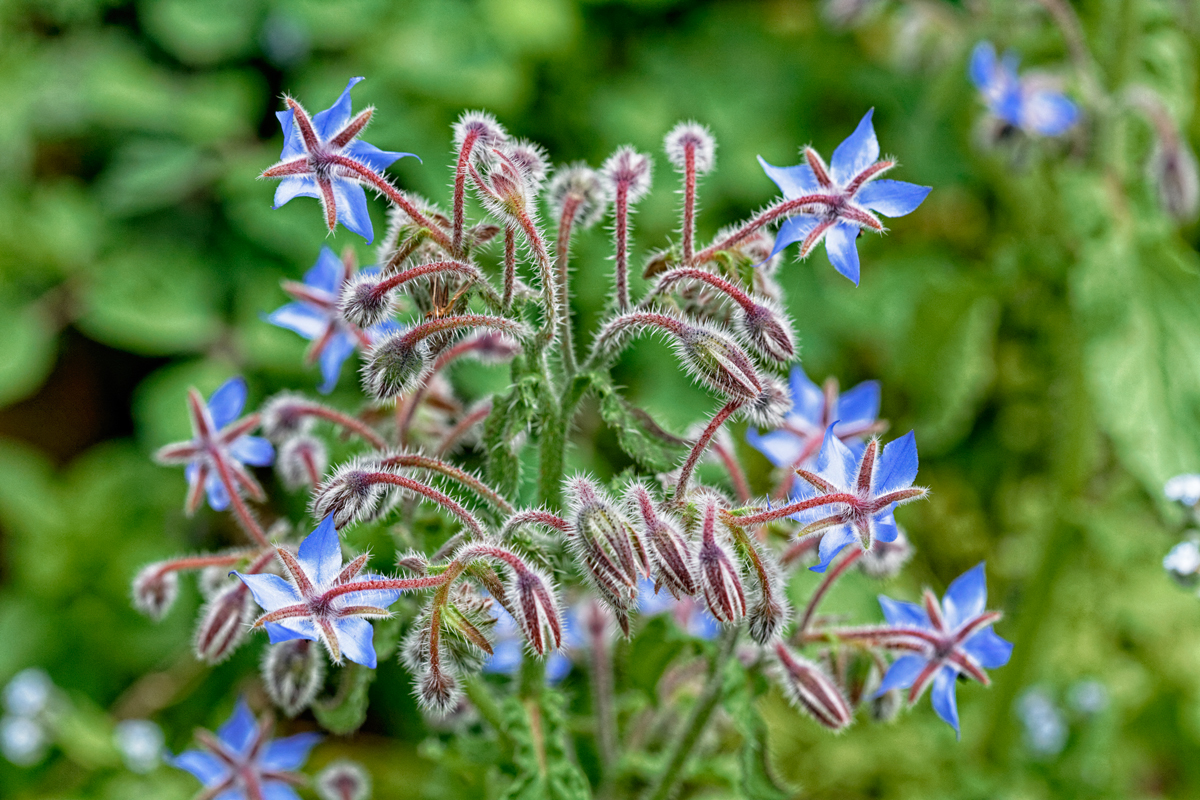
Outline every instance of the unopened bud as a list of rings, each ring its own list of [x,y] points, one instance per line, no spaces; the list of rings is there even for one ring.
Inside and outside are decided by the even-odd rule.
[[[775,428],[783,424],[785,416],[792,407],[792,400],[787,386],[773,378],[767,377],[762,379],[763,389],[755,399],[743,407],[743,412],[747,418],[760,427]]]
[[[228,658],[245,637],[253,618],[253,605],[250,594],[243,583],[231,586],[208,602],[202,610],[193,645],[197,658],[209,664],[217,664]]]
[[[160,562],[145,566],[136,576],[132,585],[133,603],[135,608],[155,621],[162,619],[178,597],[178,575],[176,571],[163,569],[164,564]]]
[[[738,325],[742,334],[753,349],[764,357],[786,365],[794,359],[796,350],[790,322],[780,308],[772,301],[768,301],[756,303],[749,311],[739,308]]]
[[[362,379],[364,390],[376,399],[381,401],[401,396],[414,390],[421,382],[429,365],[428,351],[423,342],[412,342],[406,332],[399,331],[388,334],[373,344],[362,366]]]
[[[569,542],[579,558],[585,574],[611,608],[623,630],[628,634],[628,614],[635,601],[639,570],[648,575],[650,567],[638,536],[604,491],[586,478],[575,478],[567,481],[567,493],[571,511],[570,518]]]
[[[394,293],[383,288],[378,273],[359,273],[343,287],[339,302],[339,313],[348,323],[362,329],[367,329],[379,324],[390,318],[395,310]]]
[[[302,435],[286,440],[279,446],[275,466],[277,473],[286,489],[292,490],[315,485],[320,479],[328,465],[328,452],[324,443],[315,437],[307,435]]]
[[[777,643],[773,649],[779,666],[777,677],[789,700],[798,709],[807,712],[820,724],[834,731],[840,731],[850,724],[853,717],[852,710],[843,692],[833,679],[814,663],[792,652],[782,643]]]
[[[353,522],[362,522],[373,515],[385,493],[385,485],[373,479],[373,474],[384,471],[366,459],[354,459],[337,469],[329,479],[316,488],[310,503],[311,514],[316,519],[322,519],[333,513],[335,527],[340,529]]]
[[[280,443],[291,437],[307,433],[311,430],[315,422],[312,415],[305,413],[305,409],[312,403],[300,394],[289,392],[282,392],[269,399],[261,408],[261,428],[264,435],[273,442]]]
[[[650,494],[644,485],[636,483],[631,485],[626,497],[632,514],[641,521],[641,531],[644,541],[652,556],[657,578],[675,596],[691,596],[699,591],[695,553],[693,547],[684,534],[681,525],[671,516],[658,511]]]
[[[604,187],[598,174],[584,163],[577,163],[558,168],[552,177],[546,192],[546,200],[555,221],[561,218],[568,203],[574,204],[573,224],[583,230],[595,224],[603,217],[607,207],[607,200]]]
[[[368,800],[371,793],[370,777],[365,768],[356,762],[342,759],[331,763],[316,776],[316,791],[321,800]]]
[[[898,529],[897,538],[891,542],[886,542],[876,539],[869,550],[864,551],[858,562],[861,571],[870,577],[877,579],[888,579],[898,575],[902,568],[912,557],[914,550],[903,529]]]
[[[427,666],[418,673],[415,694],[421,709],[439,715],[450,713],[456,708],[460,695],[460,683],[456,676],[444,666],[436,668]]]
[[[736,622],[746,615],[747,607],[744,587],[738,563],[726,544],[717,538],[716,502],[705,502],[703,510],[701,543],[697,558],[699,568],[701,585],[709,611],[717,620],[726,623]]]
[[[627,202],[633,204],[641,200],[650,190],[652,165],[649,157],[638,152],[630,146],[623,146],[606,160],[600,171],[607,186],[609,196],[615,198],[621,190],[625,191]]]
[[[748,601],[747,624],[750,635],[758,644],[765,645],[773,639],[783,627],[788,619],[790,607],[784,600],[785,584],[782,573],[774,557],[763,548],[756,548],[757,559],[765,575],[765,579],[755,571],[750,571],[757,583]]]
[[[419,576],[427,575],[428,571],[428,559],[423,552],[415,550],[411,550],[397,557],[397,566]]]
[[[497,621],[491,612],[491,598],[482,596],[465,582],[455,587],[452,597],[441,606],[439,617],[438,663],[447,665],[457,672],[470,674],[478,672],[482,667],[485,659],[492,651],[489,636]],[[415,674],[420,674],[433,659],[430,642],[430,635],[433,628],[432,613],[433,607],[431,603],[425,606],[406,636],[401,649],[401,657],[405,665]]]
[[[1163,559],[1163,568],[1167,571],[1171,578],[1184,588],[1193,588],[1200,584],[1200,543],[1193,539],[1182,542],[1174,546]]]
[[[547,578],[531,569],[517,570],[508,593],[517,600],[514,606],[515,618],[531,648],[540,656],[558,649],[562,642],[562,626],[560,614],[551,583]]]
[[[713,168],[715,161],[715,140],[708,128],[694,121],[678,123],[666,136],[664,144],[669,162],[680,171],[685,171],[687,154],[689,148],[693,155],[695,172],[699,174],[705,174]]]
[[[462,114],[453,127],[455,149],[461,151],[469,139],[472,143],[473,153],[483,159],[492,148],[502,146],[507,140],[507,134],[503,126],[499,124],[492,115],[481,111],[469,111]]]
[[[290,718],[309,706],[320,687],[324,677],[324,657],[316,643],[305,639],[296,639],[269,646],[265,652],[261,667],[264,686],[272,701]]]
[[[722,332],[700,325],[686,325],[679,338],[677,351],[686,368],[695,376],[714,390],[730,399],[740,399],[752,403],[758,400],[763,391],[762,382],[751,359],[739,345]]]
[[[536,194],[546,177],[548,168],[548,156],[545,150],[541,145],[524,139],[520,139],[510,143],[505,149],[505,153],[510,161],[522,174],[525,182],[531,191]]]

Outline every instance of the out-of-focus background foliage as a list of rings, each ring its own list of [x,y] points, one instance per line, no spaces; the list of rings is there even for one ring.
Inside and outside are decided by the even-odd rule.
[[[187,431],[182,394],[191,383],[207,392],[234,372],[248,376],[253,403],[281,387],[312,389],[317,377],[301,365],[302,341],[259,318],[285,301],[278,280],[300,276],[326,240],[314,200],[270,210],[273,187],[254,179],[281,147],[275,112],[285,91],[323,109],[353,75],[366,75],[354,103],[378,106],[370,142],[420,154],[392,170],[401,186],[441,199],[447,186],[450,124],[464,108],[488,108],[514,133],[545,143],[556,161],[599,161],[623,142],[657,153],[656,190],[634,219],[642,254],[674,232],[677,187],[659,147],[664,133],[683,117],[708,123],[719,140],[717,172],[702,182],[701,236],[749,213],[775,193],[754,158],[791,164],[805,142],[828,154],[871,106],[884,150],[902,160],[896,177],[935,187],[926,203],[883,238],[863,238],[861,288],[836,275],[822,252],[779,270],[811,377],[879,378],[893,433],[915,428],[931,500],[901,513],[918,555],[886,592],[911,599],[987,558],[992,604],[1007,611],[998,632],[1017,643],[1013,663],[994,672],[994,688],[961,687],[962,742],[923,704],[891,725],[860,724],[836,738],[771,695],[762,703],[775,770],[805,797],[882,798],[1200,797],[1200,603],[1170,584],[1159,563],[1184,523],[1159,497],[1164,478],[1200,467],[1200,276],[1196,227],[1175,228],[1159,208],[1144,166],[1153,148],[1153,129],[1131,116],[1097,127],[1097,110],[1068,138],[989,152],[977,130],[983,109],[966,76],[967,53],[980,37],[1020,50],[1027,63],[1061,74],[1077,99],[1060,32],[1032,1],[872,3],[853,29],[837,29],[813,2],[678,2],[674,0],[7,0],[0,11],[0,684],[24,667],[43,666],[71,701],[48,759],[28,769],[0,761],[0,795],[17,798],[188,798],[195,781],[167,767],[140,776],[124,769],[109,740],[113,719],[153,714],[177,751],[195,726],[219,724],[239,690],[252,691],[260,640],[212,670],[192,661],[188,639],[199,594],[187,580],[181,605],[156,626],[130,609],[129,579],[143,562],[236,540],[230,522],[209,512],[184,519],[182,474],[150,464],[153,449]],[[1188,138],[1194,138],[1198,9],[1190,0],[1090,0],[1076,4],[1106,90],[1138,81],[1159,93]],[[381,664],[365,729],[317,750],[314,765],[351,751],[376,774],[379,797],[415,797],[452,789],[432,768],[428,729],[409,700],[409,678],[394,660]],[[672,366],[664,346],[643,342],[616,374],[635,400],[678,433],[716,406]],[[601,308],[610,272],[602,229],[579,244],[576,307],[586,328]],[[579,428],[570,462],[610,476],[629,465],[593,412]],[[830,606],[876,620],[875,585],[848,578]],[[505,386],[504,370],[471,368],[455,374],[462,392],[475,396]],[[333,401],[352,410],[360,397],[349,368]],[[766,490],[769,465],[748,450],[756,488]],[[329,245],[372,250],[341,228]]]

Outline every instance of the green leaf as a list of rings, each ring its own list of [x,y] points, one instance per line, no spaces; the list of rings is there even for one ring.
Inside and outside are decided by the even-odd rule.
[[[515,745],[514,760],[519,774],[501,796],[505,800],[586,800],[591,797],[590,787],[584,774],[571,758],[564,716],[565,699],[559,692],[545,690],[538,700],[525,700],[510,696],[503,702],[501,709],[505,732]]]
[[[767,681],[758,671],[748,674],[735,659],[726,666],[726,682],[724,707],[742,738],[739,760],[741,770],[740,783],[740,796],[750,800],[785,800],[792,795],[779,786],[776,778],[772,776],[768,764],[767,727],[756,707],[756,699],[767,693]]]
[[[677,467],[686,454],[688,443],[664,430],[644,411],[628,403],[607,380],[596,375],[593,380],[600,402],[600,412],[603,419],[615,432],[622,449],[641,466],[653,472],[665,472]]]
[[[9,404],[33,393],[44,381],[54,364],[56,331],[37,303],[22,308],[9,305],[0,299],[0,351],[4,356],[0,361],[0,407]]]
[[[513,440],[520,434],[528,430],[536,416],[538,392],[541,382],[537,375],[527,375],[516,382],[506,395],[494,398],[492,411],[485,422],[483,439],[486,452],[488,482],[511,501],[518,496],[521,474],[521,465]]]

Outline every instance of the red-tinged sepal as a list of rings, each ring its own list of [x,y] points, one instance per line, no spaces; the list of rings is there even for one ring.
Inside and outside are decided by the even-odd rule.
[[[245,638],[252,618],[253,604],[250,594],[243,584],[232,585],[208,602],[202,610],[193,643],[197,658],[209,664],[220,663],[229,657]]]
[[[266,649],[261,666],[263,685],[275,705],[288,717],[294,717],[309,706],[322,684],[325,672],[325,659],[316,643],[305,639],[295,639],[270,646]]]
[[[780,642],[773,647],[776,664],[775,677],[794,707],[809,714],[821,725],[834,731],[841,731],[853,722],[853,712],[842,688],[823,670],[816,664],[791,651],[787,646]]]

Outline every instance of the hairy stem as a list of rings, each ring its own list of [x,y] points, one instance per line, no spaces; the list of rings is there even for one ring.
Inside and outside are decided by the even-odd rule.
[[[616,305],[619,312],[624,314],[629,308],[628,278],[628,184],[619,181],[616,188],[614,241],[615,249],[615,283]]]
[[[744,403],[740,398],[728,402],[712,419],[696,442],[682,468],[674,495],[675,502],[682,502],[686,497],[687,487],[695,468],[704,452],[713,438],[721,427]]]
[[[694,142],[688,142],[685,146],[684,185],[684,194],[682,228],[682,260],[684,265],[689,265],[692,261],[694,254],[694,222],[696,195],[696,185],[697,181],[695,155],[696,146]]]
[[[571,321],[568,266],[569,260],[570,242],[574,220],[580,201],[578,197],[571,195],[565,200],[559,222],[556,240],[556,256],[558,312],[562,333],[561,351],[564,371],[568,377],[574,374],[576,368]]]
[[[832,586],[847,570],[861,558],[864,552],[860,547],[855,546],[853,550],[843,558],[833,569],[829,570],[808,601],[797,627],[798,634],[802,637],[807,633],[819,605]]]
[[[789,200],[784,200],[767,209],[721,240],[712,244],[696,254],[693,264],[702,264],[712,260],[717,253],[729,249],[745,239],[764,226],[780,218],[788,215],[805,207],[819,204],[830,205],[834,203],[835,199],[822,194],[812,194]]]
[[[512,306],[516,276],[515,228],[508,224],[505,228],[504,241],[504,262],[503,285],[502,307],[505,313],[510,311]]]

